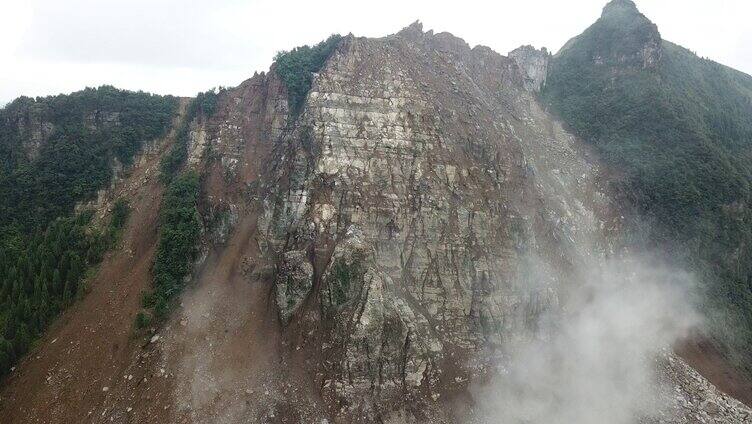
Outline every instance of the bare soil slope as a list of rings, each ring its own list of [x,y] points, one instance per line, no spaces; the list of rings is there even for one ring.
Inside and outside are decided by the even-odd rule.
[[[752,407],[752,381],[745,377],[744,372],[734,367],[726,357],[710,342],[700,339],[687,341],[677,348],[677,354],[721,391]]]

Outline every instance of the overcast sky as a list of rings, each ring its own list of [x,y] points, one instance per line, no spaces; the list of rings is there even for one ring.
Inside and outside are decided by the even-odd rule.
[[[371,1],[341,0],[294,1],[286,0],[204,0],[196,2],[189,0],[0,0],[0,106],[20,95],[32,96],[72,92],[87,86],[110,84],[122,88],[188,96],[218,85],[234,86],[258,71],[267,71],[275,52],[299,45],[315,43],[333,33],[380,36],[396,32],[417,19],[423,22],[424,30],[449,31],[472,44],[484,44],[503,54],[523,44],[546,47],[555,52],[570,38],[578,34],[597,19],[606,0],[498,0],[494,1],[384,0]],[[636,0],[639,9],[657,24],[664,38],[682,45],[702,55],[752,75],[752,0]]]

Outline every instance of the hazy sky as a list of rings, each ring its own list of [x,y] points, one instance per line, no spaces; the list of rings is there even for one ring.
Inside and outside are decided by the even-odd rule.
[[[105,84],[166,94],[189,95],[219,85],[234,86],[255,72],[267,70],[275,52],[298,45],[315,43],[332,33],[378,36],[394,33],[417,19],[423,22],[425,30],[449,31],[473,44],[484,44],[503,54],[523,44],[547,47],[554,52],[597,19],[606,0],[499,0],[493,1],[459,0],[444,2],[437,0],[379,0],[375,1],[337,0],[298,1],[182,0],[0,0],[0,106],[22,94],[32,96],[74,91],[84,87]],[[638,8],[658,25],[663,36],[704,56],[752,74],[752,30],[748,20],[752,14],[752,0],[637,0]]]

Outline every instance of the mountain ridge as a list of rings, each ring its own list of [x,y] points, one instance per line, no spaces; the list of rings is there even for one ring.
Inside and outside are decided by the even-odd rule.
[[[512,392],[540,394],[506,409],[495,393],[518,376],[515,351],[531,344],[565,364],[578,349],[555,349],[568,340],[556,336],[557,328],[599,309],[587,300],[599,296],[598,289],[580,294],[575,287],[592,283],[591,265],[623,254],[630,222],[617,202],[620,186],[610,186],[609,158],[591,138],[572,135],[541,103],[562,82],[560,55],[524,47],[504,56],[446,33],[424,32],[419,22],[382,39],[347,36],[281,53],[271,70],[207,96],[208,113],[186,113],[199,107],[183,103],[166,141],[146,160],[139,160],[106,193],[131,198],[135,209],[125,228],[124,244],[113,249],[93,278],[97,285],[88,298],[55,326],[0,390],[0,412],[12,422],[239,422],[351,422],[416,423],[484,422],[502,417],[513,422],[550,422],[546,408],[586,422],[648,423],[737,422],[750,418],[750,410],[722,393],[673,353],[641,349],[639,341],[616,346],[635,355],[611,357],[599,336],[589,339],[615,367],[649,375],[655,366],[668,391],[654,394],[666,404],[655,417],[632,388],[615,384],[618,403],[608,403],[609,384],[587,386],[551,385],[545,375],[524,379]],[[145,307],[138,292],[148,292],[156,249],[171,249],[168,237],[181,235],[156,215],[162,192],[183,176],[192,177],[190,203],[169,214],[200,222],[196,261],[166,295],[163,321],[136,321],[143,329],[128,327]],[[587,67],[609,68],[608,82],[660,69],[676,53],[592,46],[581,55]],[[612,1],[605,19],[634,14],[629,0]],[[684,325],[659,310],[647,314],[668,327]],[[160,175],[160,163],[177,147],[169,178]],[[72,364],[47,355],[67,349],[80,361]],[[117,314],[93,303],[103,299],[123,307]],[[651,356],[649,369],[630,360],[642,353]],[[588,394],[589,404],[574,408],[577,392]],[[578,374],[551,375],[571,383]],[[650,36],[633,38],[655,44],[651,28]],[[625,320],[608,315],[597,323]],[[105,282],[125,272],[111,288]],[[548,407],[528,409],[529,401]],[[585,372],[594,375],[600,361]],[[626,73],[609,73],[622,65]],[[610,415],[598,415],[605,404]]]
[[[650,239],[681,257],[704,281],[706,294],[713,305],[705,305],[714,315],[715,335],[736,331],[740,334],[727,334],[715,340],[731,350],[738,364],[749,364],[740,340],[751,340],[747,312],[751,304],[750,271],[743,265],[749,252],[749,206],[752,169],[748,166],[752,133],[750,91],[752,87],[752,77],[696,55],[673,43],[660,39],[656,27],[626,1],[608,5],[610,11],[580,35],[572,39],[552,60],[546,86],[542,94],[543,101],[575,132],[595,148],[608,165],[623,176],[613,182],[623,197],[622,204],[634,206],[633,227],[646,227],[641,221],[653,221]],[[631,21],[629,25],[608,25],[603,18],[616,22]],[[612,42],[622,43],[623,47],[613,48]]]

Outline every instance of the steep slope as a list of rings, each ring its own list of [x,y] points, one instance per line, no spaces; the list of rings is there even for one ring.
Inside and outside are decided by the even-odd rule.
[[[600,19],[582,34],[572,39],[552,58],[542,98],[573,130],[595,148],[615,174],[614,191],[624,205],[633,207],[632,228],[647,234],[652,242],[683,258],[704,280],[708,301],[705,308],[712,319],[714,337],[732,348],[739,364],[752,364],[749,349],[752,339],[752,211],[752,77],[695,55],[683,48],[662,39],[656,26],[640,13],[631,0],[614,0],[606,6]]]
[[[547,53],[524,48],[507,59],[485,47],[472,48],[452,34],[424,32],[418,23],[385,38],[334,37],[318,46],[293,50],[316,58],[286,57],[304,69],[271,69],[219,94],[214,114],[187,127],[141,164],[122,187],[135,201],[122,248],[108,256],[85,303],[73,307],[28,360],[20,365],[3,392],[1,415],[8,422],[343,423],[407,423],[496,422],[505,400],[486,396],[487,390],[517,379],[515,357],[527,347],[558,354],[549,363],[533,362],[533,374],[522,373],[523,386],[511,386],[513,406],[502,416],[510,422],[642,422],[746,422],[751,411],[721,393],[677,357],[659,350],[687,329],[670,314],[693,311],[676,307],[663,314],[655,291],[630,291],[589,276],[591,267],[621,253],[622,215],[611,201],[599,163],[586,144],[567,132],[540,106],[533,91],[543,84]],[[139,292],[148,290],[149,270],[157,243],[157,212],[162,186],[155,174],[170,152],[180,159],[172,171],[198,172],[201,183],[199,206],[203,227],[198,257],[184,294],[170,298],[172,315],[141,333],[133,331],[133,317],[141,307]],[[587,343],[573,349],[556,331],[596,310],[589,299],[605,294],[612,300],[625,296],[648,300],[637,310],[648,318],[607,315],[627,336],[611,338],[598,321],[584,320]],[[528,416],[527,405],[541,405],[540,393],[587,395],[579,409],[606,410],[605,415]],[[655,393],[624,374],[636,370],[650,377],[659,376],[666,384],[659,415],[613,400],[636,392]],[[607,385],[576,386],[566,378],[571,367],[597,382],[605,365]],[[543,405],[555,413],[573,411],[566,403],[578,397],[561,396]],[[70,351],[70,367],[54,362],[63,356],[65,343],[81,346]],[[635,349],[657,334],[670,333],[649,349]],[[615,359],[601,351],[605,342],[617,341]],[[287,75],[308,87],[291,93]],[[106,278],[123,275],[119,285],[109,290]],[[116,314],[100,306],[108,301],[124,311]],[[609,312],[630,304],[595,305]],[[595,285],[580,293],[578,288],[593,278]],[[681,303],[680,292],[671,292],[670,302]],[[644,276],[641,269],[629,268],[630,275]]]
[[[121,90],[104,86],[69,94],[34,99],[22,97],[0,110],[0,376],[4,376],[30,345],[71,301],[83,293],[88,269],[99,262],[103,253],[111,246],[119,230],[100,217],[94,222],[83,203],[102,195],[104,191],[134,159],[134,155],[152,140],[164,136],[177,103],[175,98]],[[123,216],[127,211],[127,199],[122,199],[117,209],[121,215],[116,226],[121,225]]]
[[[313,422],[325,419],[337,422],[484,422],[470,383],[494,379],[495,368],[517,342],[545,336],[544,318],[563,317],[562,308],[586,265],[612,253],[619,241],[619,220],[602,189],[598,168],[585,147],[544,113],[528,90],[536,77],[523,73],[517,62],[482,47],[473,48],[449,34],[424,33],[417,24],[382,39],[344,37],[319,71],[301,109],[290,112],[283,83],[274,68],[221,95],[219,111],[209,124],[204,156],[207,222],[215,222],[207,232],[206,258],[175,319],[161,333],[165,361],[181,384],[175,390],[171,420],[178,422]],[[684,407],[660,422],[683,422],[704,416],[722,423],[745,419],[746,408],[721,394],[677,358],[665,371],[671,390],[681,391]],[[709,400],[724,407],[722,414],[708,415],[700,407]],[[704,392],[688,384],[696,380]]]
[[[84,422],[91,420],[92,408],[112,395],[109,391],[126,374],[139,341],[133,338],[132,328],[135,315],[141,304],[141,294],[149,287],[152,256],[156,242],[157,220],[162,189],[158,178],[159,158],[175,139],[174,129],[162,143],[149,144],[134,160],[134,165],[123,179],[115,181],[111,190],[105,191],[93,204],[101,215],[106,214],[116,198],[129,198],[131,212],[119,247],[105,257],[94,276],[87,282],[90,292],[79,302],[74,303],[52,326],[42,339],[4,383],[0,395],[0,414],[5,422],[36,422],[55,423]],[[188,102],[181,100],[181,109],[172,126],[178,126]],[[125,380],[135,385],[138,381]]]
[[[604,239],[592,233],[601,227],[597,219],[606,214],[595,183],[596,171],[577,154],[575,141],[548,120],[522,86],[522,76],[513,62],[485,48],[473,48],[449,34],[424,34],[417,24],[392,37],[377,40],[349,38],[341,44],[317,78],[295,130],[275,159],[275,190],[268,195],[262,223],[261,253],[279,263],[275,281],[276,304],[295,344],[309,347],[311,356],[318,356],[324,396],[340,410],[337,415],[387,420],[394,405],[419,419],[431,419],[427,405],[443,393],[464,389],[461,382],[484,367],[484,358],[476,364],[466,362],[479,351],[501,346],[504,340],[525,337],[538,315],[558,303],[557,292],[572,264],[582,261],[590,241]],[[534,257],[552,270],[533,286],[519,278],[518,270]]]

